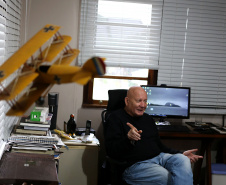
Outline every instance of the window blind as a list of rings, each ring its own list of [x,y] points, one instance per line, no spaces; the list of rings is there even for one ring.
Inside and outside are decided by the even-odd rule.
[[[21,8],[21,0],[0,0],[0,65],[17,50],[19,48],[20,34],[20,30]],[[0,101],[0,139],[2,139],[6,140],[8,137],[12,129],[14,124],[17,122],[18,118],[16,117],[9,117],[5,116],[5,114],[8,110],[9,108],[8,104],[4,101]],[[3,86],[6,87],[13,77],[13,74],[11,77],[3,82]]]
[[[164,0],[162,26],[160,54],[158,78],[158,84],[165,84],[175,86],[186,86],[191,87],[191,113],[204,113],[225,114],[226,110],[226,38],[226,2],[223,0]]]
[[[107,58],[106,63],[107,67],[123,67],[146,68],[153,69],[158,68],[160,35],[161,26],[162,6],[163,0],[142,0],[138,1],[132,0],[133,1],[123,0],[112,1],[106,0],[81,0],[80,32],[79,41],[79,48],[80,52],[79,57],[79,65],[83,64],[87,59],[93,56],[98,56]]]

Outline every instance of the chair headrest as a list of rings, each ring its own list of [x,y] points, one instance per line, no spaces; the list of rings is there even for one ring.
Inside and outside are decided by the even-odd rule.
[[[129,90],[126,89],[116,89],[112,90],[109,90],[108,93],[109,98],[107,108],[108,111],[113,111],[118,109],[126,107],[125,106],[125,100],[124,100],[127,95],[127,91]]]

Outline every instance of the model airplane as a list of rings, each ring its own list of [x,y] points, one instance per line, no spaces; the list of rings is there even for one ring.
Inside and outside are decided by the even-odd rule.
[[[0,93],[0,100],[6,100],[11,108],[6,115],[11,116],[22,116],[32,104],[41,96],[45,96],[54,84],[71,83],[77,83],[83,85],[96,75],[105,75],[105,66],[104,59],[99,57],[94,57],[90,59],[81,67],[68,65],[79,55],[79,50],[71,48],[68,44],[71,40],[71,36],[62,36],[58,31],[61,27],[53,25],[47,25],[42,29],[27,42],[0,67],[0,83],[2,87],[2,91]],[[2,82],[13,73],[17,71],[17,76],[7,87],[3,87]]]

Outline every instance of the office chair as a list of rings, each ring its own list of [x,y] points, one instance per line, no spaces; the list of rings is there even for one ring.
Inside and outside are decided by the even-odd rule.
[[[117,89],[113,90],[109,90],[108,93],[109,98],[108,102],[107,109],[103,110],[101,114],[102,121],[104,134],[104,139],[106,135],[106,129],[107,131],[108,124],[107,120],[110,114],[114,111],[124,107],[126,105],[125,104],[124,100],[127,94],[127,90],[125,89]],[[110,179],[111,185],[129,185],[122,179],[122,175],[126,165],[126,161],[119,161],[108,156],[108,151],[106,151],[107,156],[106,157],[106,168],[110,168],[110,175],[111,181]]]

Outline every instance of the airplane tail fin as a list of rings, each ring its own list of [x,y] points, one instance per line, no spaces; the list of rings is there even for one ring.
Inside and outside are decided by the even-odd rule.
[[[94,57],[92,58],[91,58],[85,62],[86,63],[82,66],[82,70],[88,71],[92,73],[94,75],[104,75],[106,71],[106,67],[104,61],[106,59],[98,57]]]
[[[79,84],[84,85],[94,76],[97,75],[104,75],[106,71],[106,67],[104,61],[106,59],[98,57],[93,57],[85,62],[85,63],[82,67],[80,72],[75,75],[72,80],[73,81]]]

